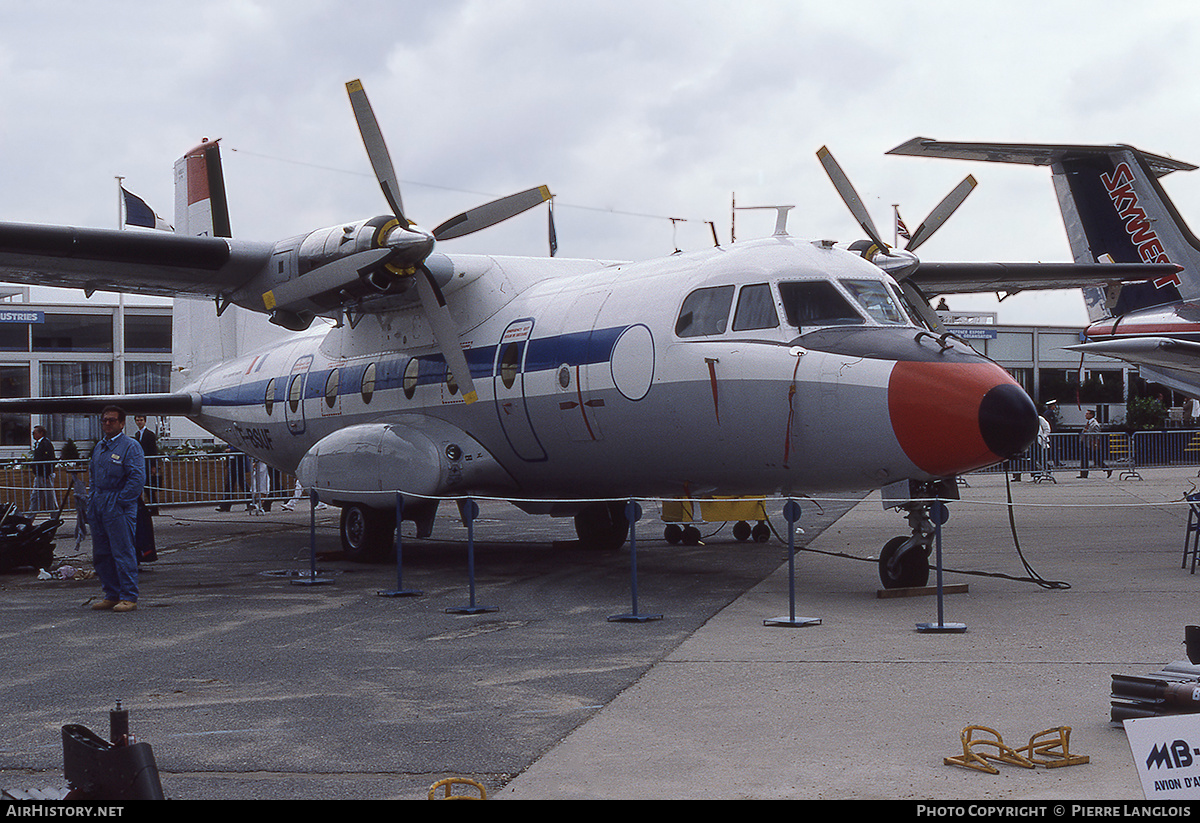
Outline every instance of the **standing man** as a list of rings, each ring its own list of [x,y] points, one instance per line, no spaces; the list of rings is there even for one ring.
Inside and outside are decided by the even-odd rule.
[[[141,447],[145,457],[146,499],[150,515],[157,515],[158,512],[154,505],[155,489],[160,488],[159,477],[159,461],[155,460],[158,454],[156,433],[146,427],[147,420],[145,415],[135,415],[134,419],[137,430],[134,437]]]
[[[1081,467],[1079,477],[1088,478],[1089,458],[1098,468],[1105,469],[1109,478],[1113,471],[1106,466],[1101,453],[1102,441],[1102,436],[1100,424],[1095,418],[1095,412],[1089,409],[1085,414],[1085,423],[1080,436]]]
[[[117,613],[135,610],[138,597],[138,561],[135,543],[137,504],[143,492],[145,477],[145,460],[141,448],[135,440],[124,434],[126,412],[117,406],[108,406],[101,413],[102,440],[94,446],[89,466],[91,484],[88,508],[88,519],[92,527],[93,557],[96,572],[102,586],[104,599],[92,605],[93,610],[111,609]]]
[[[34,512],[53,511],[56,507],[51,482],[55,458],[55,451],[52,443],[48,438],[46,429],[39,424],[32,429],[33,441],[33,492],[30,502],[30,510]]]

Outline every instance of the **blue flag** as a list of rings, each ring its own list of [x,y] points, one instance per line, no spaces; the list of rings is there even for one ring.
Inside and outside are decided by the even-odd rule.
[[[125,210],[124,224],[168,231],[173,231],[173,228],[153,211],[144,200],[121,187]]]

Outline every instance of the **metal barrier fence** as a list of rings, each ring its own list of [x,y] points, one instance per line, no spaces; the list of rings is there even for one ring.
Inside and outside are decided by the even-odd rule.
[[[295,476],[269,468],[263,469],[245,454],[172,455],[149,458],[148,503],[160,507],[176,505],[261,506],[268,509],[272,504],[285,502],[298,496]],[[1100,455],[1107,466],[1116,470],[1179,466],[1200,466],[1200,429],[1100,433]],[[14,503],[23,512],[45,512],[61,503],[65,512],[75,511],[77,499],[87,487],[87,461],[57,461],[50,464],[51,504],[35,496],[35,478],[39,464],[32,461],[0,462],[0,505]],[[1078,433],[1053,433],[1044,457],[1036,444],[1023,456],[976,473],[1034,473],[1044,465],[1052,471],[1079,469],[1081,441]],[[255,485],[265,474],[265,488]]]
[[[159,456],[147,458],[147,501],[151,506],[194,505],[241,506],[270,508],[271,504],[285,502],[297,495],[295,476],[265,466],[240,453]],[[28,513],[46,512],[61,505],[64,512],[74,512],[88,485],[88,460],[68,461],[59,460],[48,464],[25,461],[0,462],[0,505],[15,503],[20,510]],[[37,494],[36,481],[40,469],[49,465],[50,498]]]
[[[1162,467],[1200,466],[1200,430],[1189,429],[1128,432],[1104,431],[1098,435],[1098,456],[1110,468],[1115,470]],[[1046,451],[1046,465],[1052,470],[1079,470],[1082,445],[1079,432],[1051,433],[1050,443]],[[1026,473],[1036,471],[1040,465],[1040,447],[1035,443],[1022,457],[982,470],[977,473],[1016,472]],[[1095,471],[1097,466],[1093,464],[1089,469]]]

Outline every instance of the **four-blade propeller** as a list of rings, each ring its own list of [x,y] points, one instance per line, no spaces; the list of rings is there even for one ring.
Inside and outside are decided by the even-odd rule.
[[[933,235],[962,204],[977,184],[975,178],[969,175],[936,206],[911,235],[903,250],[892,249],[881,237],[868,211],[847,177],[828,149],[823,146],[817,153],[819,159],[843,201],[873,245],[863,251],[864,257],[895,277],[909,302],[931,328],[940,329],[941,322],[924,297],[908,278],[917,268],[919,261],[913,252]]]
[[[423,308],[451,375],[468,404],[477,399],[467,362],[458,338],[458,331],[439,286],[424,262],[432,252],[435,241],[456,238],[490,227],[530,209],[550,199],[550,192],[544,185],[498,199],[466,211],[440,224],[431,233],[421,229],[404,214],[398,179],[379,125],[361,82],[356,79],[346,84],[352,108],[372,167],[391,212],[398,222],[397,237],[387,242],[398,251],[388,266],[414,275]]]
[[[894,252],[888,251],[891,247],[882,239],[868,211],[849,180],[827,147],[823,146],[817,153],[819,159],[839,194],[864,232],[877,247],[876,251],[894,256]],[[975,178],[969,175],[936,206],[914,232],[905,246],[904,251],[913,252],[936,232],[957,209],[976,186]]]

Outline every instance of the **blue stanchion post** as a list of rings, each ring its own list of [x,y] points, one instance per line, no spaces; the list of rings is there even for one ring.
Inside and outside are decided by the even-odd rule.
[[[474,553],[473,524],[479,513],[478,505],[469,497],[458,502],[460,513],[467,528],[468,542],[468,570],[470,601],[467,606],[446,608],[446,613],[465,614],[475,614],[498,611],[498,607],[486,607],[477,605],[475,593]]]
[[[293,579],[291,584],[298,585],[313,585],[330,584],[334,581],[330,578],[318,578],[316,563],[316,508],[319,502],[318,495],[315,489],[310,489],[310,570],[308,575]]]
[[[637,555],[636,534],[636,523],[641,519],[642,509],[636,501],[631,499],[626,505],[625,514],[629,527],[629,537],[631,564],[631,580],[632,612],[627,614],[613,615],[608,618],[608,622],[645,622],[663,619],[663,614],[641,615],[638,610]]]
[[[405,589],[403,583],[402,519],[404,502],[403,495],[397,491],[396,497],[395,514],[396,525],[395,534],[395,548],[397,572],[397,584],[394,590],[377,592],[378,596],[393,597],[421,596],[423,592],[419,590]]]
[[[768,619],[764,620],[764,626],[774,626],[797,627],[820,625],[822,619],[813,617],[796,618],[795,595],[795,539],[796,523],[800,520],[801,509],[797,501],[789,499],[785,504],[783,510],[784,517],[787,523],[788,541],[789,605],[789,616]]]
[[[949,518],[949,509],[941,499],[934,501],[930,508],[930,516],[934,523],[935,531],[936,566],[936,578],[938,623],[917,624],[917,630],[924,633],[961,633],[966,631],[966,625],[961,623],[946,623],[944,619],[944,599],[943,576],[942,547],[942,526]]]

